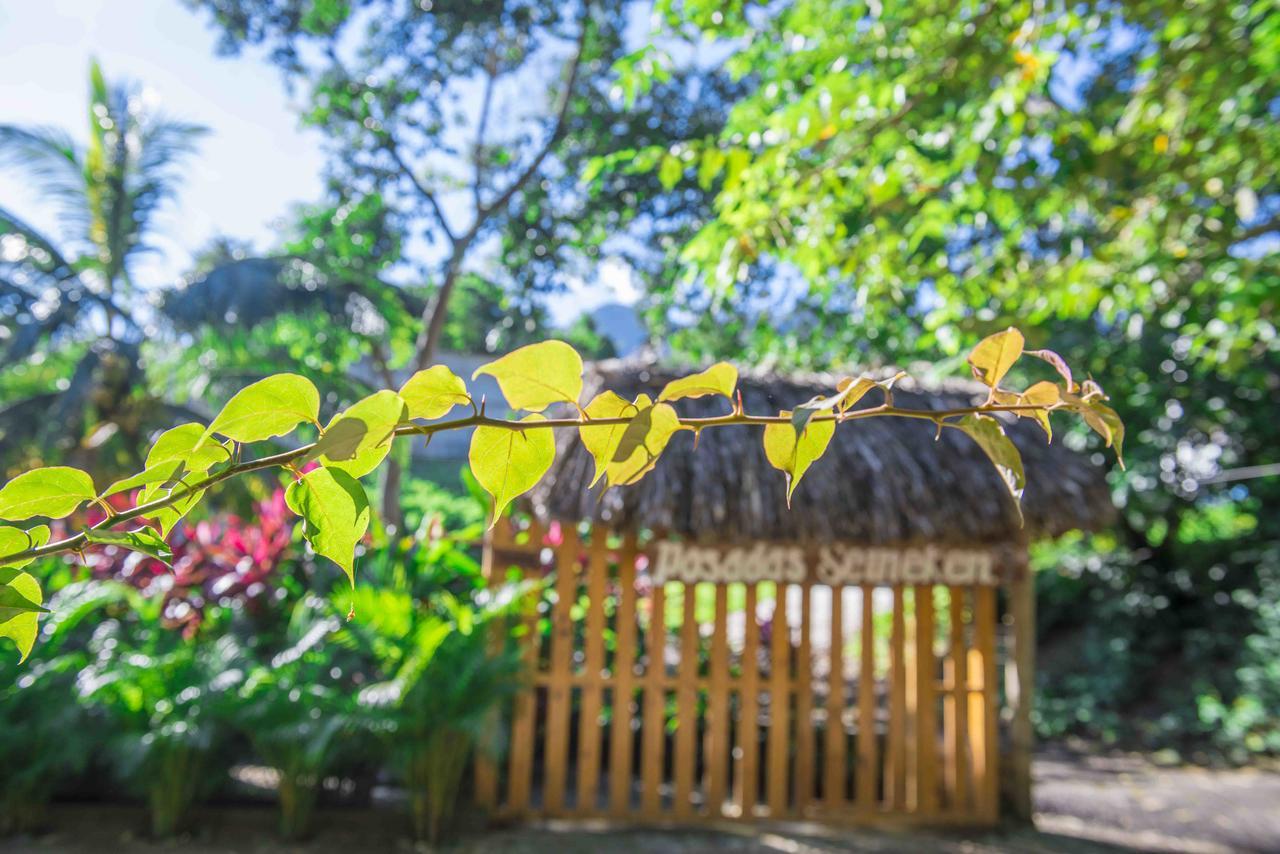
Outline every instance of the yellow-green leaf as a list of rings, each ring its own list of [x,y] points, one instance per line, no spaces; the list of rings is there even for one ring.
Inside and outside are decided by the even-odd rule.
[[[290,485],[286,492],[286,501],[289,507],[303,519],[303,534],[316,553],[332,560],[341,567],[354,588],[354,560],[356,546],[367,531],[370,520],[370,508],[366,493],[356,479],[342,470],[318,467]]]
[[[595,462],[595,474],[590,485],[594,486],[605,474],[608,466],[627,427],[626,423],[593,425],[588,422],[578,428],[582,444],[592,456]],[[587,418],[596,420],[629,417],[637,411],[637,407],[611,391],[605,391],[592,400],[583,410]]]
[[[671,381],[665,385],[658,397],[658,401],[671,401],[687,398],[698,398],[709,395],[720,395],[731,399],[737,384],[738,372],[733,365],[720,361],[705,370],[689,376]]]
[[[551,340],[522,347],[475,370],[473,379],[483,374],[491,375],[496,379],[507,403],[513,408],[538,412],[555,403],[577,404],[582,392],[583,363],[581,357],[570,345],[558,340]]]
[[[789,507],[793,492],[806,471],[827,449],[835,431],[835,421],[809,421],[798,435],[793,424],[771,423],[765,426],[763,433],[763,445],[766,456],[771,465],[785,473],[787,480],[787,502]],[[791,416],[791,412],[782,412],[782,416]]]
[[[285,373],[271,376],[250,385],[233,396],[207,429],[199,446],[206,445],[210,436],[218,434],[242,443],[248,443],[288,434],[300,423],[313,423],[318,419],[320,399],[317,389],[307,378],[294,374]]]
[[[464,381],[444,365],[437,365],[415,373],[402,387],[399,394],[408,407],[408,418],[431,420],[443,417],[457,405],[466,405],[472,402]]]
[[[322,433],[310,456],[317,457],[325,467],[343,470],[353,477],[361,477],[376,468],[389,452],[396,427],[408,417],[406,404],[396,392],[382,390],[362,399],[334,417]]]
[[[1044,408],[1019,413],[1020,415],[1036,420],[1045,432],[1048,441],[1052,440],[1052,430],[1048,410],[1059,404],[1061,399],[1060,390],[1056,384],[1048,381],[1041,381],[1034,384],[1020,395],[1020,403]]]
[[[682,429],[677,412],[667,403],[653,403],[646,395],[640,395],[634,405],[637,410],[625,427],[606,469],[608,483],[614,486],[635,484],[655,467],[671,436]]]
[[[1011,327],[1001,332],[996,333],[982,340],[969,355],[968,361],[976,378],[991,388],[995,388],[1022,354],[1025,341],[1022,334],[1016,329]]]
[[[144,526],[130,531],[117,531],[88,529],[85,534],[89,543],[113,545],[146,554],[168,565],[172,565],[173,555],[172,550],[165,540],[152,528]]]
[[[48,611],[42,606],[43,598],[38,581],[31,575],[11,567],[0,568],[0,637],[6,637],[12,640],[20,652],[20,661],[25,661],[34,645],[38,632],[38,614]]]
[[[1025,354],[1042,360],[1053,366],[1062,378],[1068,391],[1074,390],[1074,382],[1072,372],[1065,360],[1054,351],[1046,349],[1025,351]]]
[[[14,569],[19,569],[32,562],[35,558],[29,558],[19,561],[5,562],[4,557],[42,546],[49,541],[50,529],[45,525],[37,525],[28,530],[5,526],[0,526],[0,565]]]
[[[76,468],[56,466],[32,470],[19,475],[0,488],[0,519],[22,520],[37,516],[53,518],[62,518],[70,514],[83,503],[94,498],[96,494],[92,479],[88,474]]]
[[[206,428],[196,422],[183,424],[166,431],[159,436],[148,453],[144,468],[149,469],[174,461],[182,461],[186,470],[192,472],[205,472],[218,462],[229,460],[231,455],[230,449],[220,443],[207,443],[201,444]]]
[[[473,433],[469,453],[470,468],[478,483],[493,497],[494,505],[490,526],[496,523],[511,500],[528,491],[540,480],[554,461],[555,444],[551,429],[546,428],[522,429],[488,426],[479,426]],[[542,415],[531,414],[521,420],[525,423],[545,421]]]
[[[990,459],[1010,495],[1014,500],[1020,522],[1022,518],[1021,500],[1025,486],[1025,476],[1020,453],[1008,437],[999,421],[989,416],[971,414],[957,421],[947,424],[961,430],[971,437]]]
[[[101,497],[108,497],[123,492],[156,484],[175,484],[189,474],[184,461],[180,459],[163,460],[155,466],[148,467],[138,474],[116,481],[103,491]]]
[[[880,385],[877,381],[868,377],[862,376],[857,378],[843,378],[837,384],[837,391],[841,396],[837,405],[841,411],[846,411],[855,405],[872,389]]]

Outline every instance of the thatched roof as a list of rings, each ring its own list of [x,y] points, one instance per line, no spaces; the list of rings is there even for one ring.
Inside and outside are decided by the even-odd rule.
[[[588,490],[595,464],[573,430],[560,433],[556,463],[529,499],[533,511],[543,519],[592,520],[622,530],[657,529],[695,541],[720,543],[756,540],[810,543],[838,541],[884,544],[919,542],[970,544],[1057,535],[1073,529],[1097,529],[1110,521],[1115,511],[1101,469],[1057,440],[1048,445],[1040,428],[1026,418],[1005,425],[1023,457],[1028,481],[1022,504],[1027,526],[1020,529],[1013,504],[981,449],[957,430],[945,430],[937,442],[932,422],[898,418],[873,418],[840,425],[823,459],[809,470],[796,490],[790,511],[786,506],[784,475],[769,465],[762,450],[760,427],[736,426],[704,431],[695,452],[691,433],[676,434],[654,470],[637,485],[603,491],[603,484]],[[739,384],[747,413],[773,413],[833,390],[836,376],[743,374]],[[669,379],[688,374],[638,360],[598,362],[587,375],[588,395],[607,388],[629,399],[641,392],[654,396]],[[972,382],[951,382],[926,388],[906,380],[895,387],[895,403],[916,408],[944,408],[981,402],[984,390]],[[729,405],[720,397],[677,402],[681,414],[700,416],[726,414]],[[860,407],[880,403],[879,392],[872,392]],[[1067,427],[1066,416],[1055,416],[1061,427]]]

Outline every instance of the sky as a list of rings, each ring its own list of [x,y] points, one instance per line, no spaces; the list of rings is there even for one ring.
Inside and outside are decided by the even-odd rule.
[[[160,251],[141,261],[136,268],[138,283],[145,287],[172,283],[189,268],[193,254],[218,234],[252,241],[261,250],[276,245],[279,230],[293,204],[319,199],[324,158],[318,133],[302,129],[279,73],[258,52],[246,51],[236,58],[215,55],[215,34],[203,18],[176,0],[25,0],[0,3],[0,123],[57,126],[84,140],[85,134],[89,59],[97,57],[109,81],[126,78],[142,84],[145,96],[174,117],[208,126],[211,131],[189,163],[178,200],[164,211],[154,242]],[[628,270],[602,264],[597,282],[579,284],[573,293],[557,296],[549,306],[554,321],[567,324],[580,311],[611,301],[633,302],[637,295]],[[14,168],[0,168],[0,202],[41,230],[58,234],[56,213]]]
[[[253,54],[224,59],[214,55],[214,34],[199,17],[175,0],[41,0],[37,2],[0,3],[0,122],[57,126],[85,139],[89,59],[96,56],[109,80],[125,77],[143,84],[146,95],[173,116],[212,128],[186,169],[188,179],[177,202],[164,212],[156,242],[161,251],[139,265],[139,282],[154,285],[172,282],[187,268],[193,253],[218,233],[248,239],[260,246],[272,245],[276,226],[296,202],[314,200],[320,195],[323,159],[319,136],[300,129],[277,72]],[[42,229],[58,233],[55,211],[40,199],[18,170],[0,169],[0,201]]]

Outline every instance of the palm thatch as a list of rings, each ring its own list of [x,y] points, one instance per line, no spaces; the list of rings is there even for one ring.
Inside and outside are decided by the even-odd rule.
[[[588,489],[595,464],[573,430],[560,434],[555,465],[530,497],[531,508],[541,519],[588,520],[622,530],[653,529],[705,544],[758,540],[809,544],[839,541],[878,544],[933,543],[963,545],[1059,535],[1072,529],[1096,529],[1110,522],[1115,511],[1101,469],[1057,440],[1048,445],[1040,428],[1026,419],[1005,426],[1023,456],[1028,482],[1022,503],[1026,524],[1020,527],[1015,506],[982,451],[967,437],[949,428],[935,441],[936,428],[928,421],[897,418],[873,418],[841,425],[823,459],[809,470],[796,490],[790,511],[785,504],[785,477],[766,462],[759,427],[736,426],[705,431],[695,451],[692,434],[676,434],[654,470],[637,485],[603,491],[603,484]],[[742,375],[739,386],[747,412],[764,413],[786,409],[833,390],[837,377],[814,375],[784,377],[759,373]],[[588,395],[608,388],[629,399],[642,392],[654,396],[668,380],[686,374],[646,362],[614,360],[595,364],[587,379]],[[906,380],[895,388],[895,403],[906,407],[940,409],[980,403],[985,389],[965,381],[923,386]],[[726,414],[729,407],[722,397],[680,401],[676,408],[690,417]],[[872,392],[858,408],[879,404],[879,392]]]

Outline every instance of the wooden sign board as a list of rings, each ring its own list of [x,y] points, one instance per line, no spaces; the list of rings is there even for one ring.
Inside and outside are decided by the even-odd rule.
[[[964,548],[931,545],[883,547],[837,544],[809,547],[764,543],[741,546],[705,546],[664,539],[654,544],[652,572],[654,583],[677,581],[691,583],[757,583],[763,581],[787,583],[809,582],[827,585],[865,585],[888,586],[903,585],[994,586],[1011,583],[1022,564],[1008,545]]]

